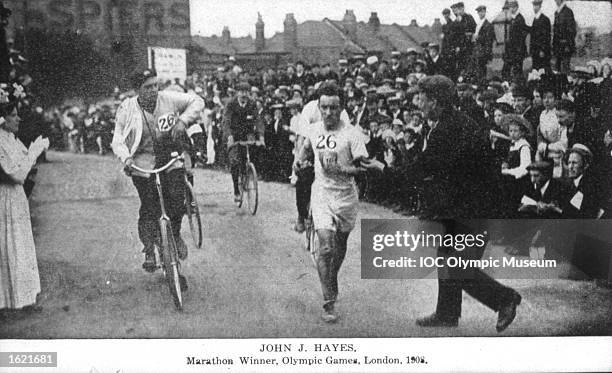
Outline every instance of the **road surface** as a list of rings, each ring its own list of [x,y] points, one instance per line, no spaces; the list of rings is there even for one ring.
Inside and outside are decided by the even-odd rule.
[[[340,274],[339,323],[330,326],[321,321],[321,292],[316,273],[303,247],[303,237],[290,230],[296,214],[293,188],[288,184],[260,183],[260,209],[255,217],[233,206],[229,173],[216,170],[196,170],[195,177],[205,231],[203,250],[191,249],[181,271],[187,276],[190,288],[185,296],[183,313],[175,310],[160,272],[151,275],[140,268],[143,258],[136,228],[138,201],[135,189],[113,157],[50,152],[50,163],[41,164],[31,202],[31,210],[42,288],[39,300],[43,310],[37,313],[4,315],[0,322],[0,338],[222,338],[494,336],[497,315],[465,294],[460,327],[426,329],[415,326],[415,318],[431,313],[436,305],[437,285],[436,280],[361,280],[360,275],[359,224],[350,239],[347,257]],[[595,286],[591,281],[552,280],[504,280],[524,296],[515,321],[502,335],[506,336],[545,335],[612,335],[612,291]],[[382,207],[362,203],[360,218],[400,218],[396,214]]]

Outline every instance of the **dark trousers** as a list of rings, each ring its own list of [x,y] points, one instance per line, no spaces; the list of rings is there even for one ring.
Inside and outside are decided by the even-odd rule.
[[[487,69],[488,58],[484,58],[480,57],[482,58],[475,58],[474,61],[474,79],[475,79],[474,83],[481,84],[485,83],[486,81]]]
[[[159,244],[160,240],[160,231],[159,220],[161,216],[161,208],[158,194],[155,182],[155,176],[152,175],[148,178],[133,176],[132,179],[138,193],[141,205],[139,211],[138,229],[139,237],[145,248],[145,251],[152,249],[154,244]],[[174,236],[177,241],[180,237],[181,223],[183,215],[185,214],[185,195],[184,172],[181,168],[170,172],[161,174],[161,181],[164,204],[166,212],[171,221]]]
[[[523,71],[522,67],[523,67],[523,59],[512,59],[510,60],[505,60],[502,69],[502,79],[509,81],[514,81],[522,78]]]
[[[246,151],[244,147],[235,145],[228,149],[228,157],[231,175],[232,176],[233,188],[235,195],[240,194],[240,191],[238,183],[239,179],[239,176],[244,170],[246,155]]]
[[[570,70],[570,66],[571,56],[556,56],[555,69],[559,72],[563,74],[569,74]]]
[[[550,57],[547,56],[543,57],[539,57],[539,55],[535,55],[533,56],[532,57],[532,69],[538,70],[542,69],[546,69],[545,70],[550,68]]]
[[[437,301],[436,314],[442,318],[456,320],[461,316],[462,290],[464,290],[470,295],[491,309],[496,312],[504,305],[511,301],[515,291],[499,283],[481,270],[477,268],[443,267],[438,269],[438,282],[439,288]],[[475,259],[481,259],[485,249],[469,248],[459,252],[452,247],[439,247],[437,256],[447,258],[451,256],[461,257],[466,260]],[[445,234],[480,234],[487,230],[476,223],[476,227],[454,221],[444,221]]]
[[[239,183],[238,185],[239,177],[245,170],[244,170],[246,162],[246,146],[235,145],[228,149],[228,158],[233,185],[234,195],[240,194]],[[260,153],[255,146],[249,146],[249,154],[251,162],[256,165],[256,169],[262,170],[262,163],[259,155]]]
[[[314,167],[308,167],[304,169],[299,171],[297,175],[298,177],[295,187],[296,193],[296,204],[298,215],[300,219],[306,219],[308,216],[308,209],[310,201],[311,193],[311,187],[314,180]]]

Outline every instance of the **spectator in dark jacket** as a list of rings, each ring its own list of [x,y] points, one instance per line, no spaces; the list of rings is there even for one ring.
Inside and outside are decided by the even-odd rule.
[[[6,38],[6,33],[5,29],[8,25],[10,15],[12,13],[10,9],[5,8],[2,2],[0,2],[0,82],[8,82],[9,80],[11,66],[9,58],[9,51]]]
[[[486,6],[481,5],[476,8],[478,13],[479,19],[473,39],[474,39],[474,45],[472,59],[472,73],[475,83],[481,84],[486,80],[487,64],[493,57],[493,43],[495,39],[494,30],[492,24],[485,18],[486,14]]]
[[[534,18],[531,28],[530,47],[530,51],[532,58],[532,68],[537,70],[550,68],[551,50],[551,23],[549,18],[541,12],[541,8],[542,0],[533,0]]]
[[[590,165],[592,161],[593,155],[587,147],[581,144],[576,144],[568,151],[567,160],[569,183],[569,195],[563,206],[563,216],[574,219],[579,218],[595,219],[600,217],[604,214],[603,206],[604,196],[597,180],[595,180],[590,172]]]
[[[523,61],[527,54],[526,43],[526,37],[529,31],[524,18],[519,11],[518,1],[514,0],[510,0],[508,4],[512,19],[510,24],[509,37],[506,43],[503,60],[504,62],[502,73],[503,78],[508,81],[517,79],[522,77],[522,73]]]
[[[554,20],[552,45],[553,53],[556,58],[556,62],[555,66],[556,70],[564,74],[570,73],[570,60],[575,51],[575,39],[577,32],[573,11],[566,5],[565,0],[554,0],[558,7],[558,8],[555,12]]]

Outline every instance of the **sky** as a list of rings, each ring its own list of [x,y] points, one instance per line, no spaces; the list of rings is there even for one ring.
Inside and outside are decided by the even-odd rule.
[[[261,12],[265,26],[265,38],[270,37],[283,30],[283,21],[287,13],[293,13],[298,23],[308,20],[321,20],[326,17],[337,20],[342,20],[346,9],[353,9],[357,20],[367,22],[371,12],[376,11],[382,24],[396,23],[406,25],[414,18],[420,25],[431,24],[435,18],[442,18],[441,10],[460,0],[284,0],[191,0],[191,22],[192,34],[205,36],[220,35],[224,26],[228,26],[233,37],[250,35],[254,36],[257,12]],[[579,27],[595,26],[598,32],[608,32],[612,30],[612,6],[610,2],[602,1],[568,1],[569,6],[573,9]],[[487,6],[487,18],[492,20],[501,10],[505,0],[463,0],[466,6],[466,11],[476,17],[475,8],[480,4]],[[519,8],[529,24],[533,16],[533,7],[530,0],[519,0]],[[543,0],[543,12],[552,19],[556,6],[553,0]]]

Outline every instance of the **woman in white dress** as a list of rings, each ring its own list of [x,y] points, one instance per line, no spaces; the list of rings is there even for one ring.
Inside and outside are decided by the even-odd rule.
[[[35,163],[37,158],[49,145],[48,139],[37,138],[28,149],[14,136],[19,127],[20,119],[18,115],[16,103],[8,100],[8,94],[0,89],[0,108],[0,310],[7,309],[35,309],[36,297],[41,290],[35,249],[31,225],[29,206],[23,187],[24,180]]]

